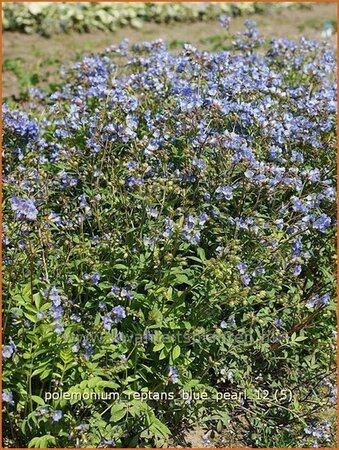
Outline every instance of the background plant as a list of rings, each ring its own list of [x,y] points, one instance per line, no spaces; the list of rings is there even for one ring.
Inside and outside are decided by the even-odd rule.
[[[189,3],[171,2],[159,3],[145,2],[122,4],[118,2],[97,2],[93,3],[83,2],[72,3],[68,2],[61,3],[47,2],[36,3],[32,2],[24,2],[18,4],[4,3],[3,10],[3,20],[4,30],[17,31],[28,33],[39,33],[43,35],[49,35],[71,31],[86,32],[96,29],[113,31],[120,27],[128,25],[139,28],[146,22],[167,23],[177,21],[190,22],[214,19],[223,13],[233,15],[267,11],[286,8],[292,6],[287,3],[271,4],[265,4],[253,2],[246,3],[242,2],[234,3]],[[297,5],[306,5],[301,3]]]

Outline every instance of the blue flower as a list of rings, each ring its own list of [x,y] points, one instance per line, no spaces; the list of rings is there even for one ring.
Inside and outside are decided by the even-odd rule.
[[[245,177],[249,179],[252,179],[254,176],[254,172],[251,170],[247,169],[244,173]]]
[[[59,215],[52,211],[51,212],[48,217],[55,225],[61,225],[62,221]]]
[[[336,198],[336,192],[334,188],[333,187],[329,187],[323,191],[323,194],[327,199],[331,200],[335,200]]]
[[[124,308],[120,305],[113,308],[112,312],[116,319],[120,320],[126,317],[126,313]]]
[[[12,209],[16,214],[17,218],[19,219],[23,217],[30,220],[35,220],[37,217],[38,211],[37,209],[34,201],[30,199],[21,199],[15,196],[12,196],[10,200]]]
[[[237,264],[237,268],[238,268],[240,274],[242,274],[242,275],[246,273],[247,269],[247,264],[245,262],[241,262]]]
[[[192,244],[198,244],[200,241],[201,236],[199,232],[193,232],[184,231],[182,235],[183,237],[183,239]]]
[[[331,218],[325,214],[323,212],[318,219],[313,223],[313,228],[318,229],[320,232],[325,233],[329,227],[331,223]]]
[[[123,333],[120,331],[116,334],[118,335],[114,338],[113,342],[116,343],[122,342],[124,337]]]
[[[210,193],[206,192],[207,193],[204,193],[203,197],[204,201],[208,202],[211,200],[211,196]]]
[[[207,435],[206,434],[202,436],[201,438],[202,444],[203,442],[204,447],[210,446],[211,442],[211,441]]]
[[[98,284],[100,280],[100,274],[97,272],[95,272],[92,276],[92,281],[94,285],[98,285]]]
[[[4,391],[2,394],[2,401],[6,403],[13,404],[14,404],[13,397],[13,395],[11,391]]]
[[[294,268],[294,272],[293,270],[294,275],[299,276],[302,270],[302,266],[300,265],[296,265]]]
[[[148,341],[152,341],[154,335],[150,330],[146,330],[143,335],[143,340]]]
[[[174,224],[173,220],[168,217],[166,217],[165,220],[165,230],[163,234],[164,237],[168,238],[173,234],[174,230]]]
[[[329,294],[326,294],[322,295],[319,299],[319,305],[327,305],[329,303],[330,299],[330,295]]]
[[[103,317],[103,328],[108,331],[110,331],[112,327],[113,321],[113,320],[109,314],[105,314]]]
[[[120,291],[119,287],[115,285],[113,285],[111,289],[112,294],[115,295],[119,295]]]
[[[82,193],[84,194],[82,194],[78,197],[79,201],[79,206],[82,207],[88,207],[88,203],[86,198],[86,194]]]
[[[178,383],[179,379],[179,376],[178,371],[175,367],[171,366],[169,366],[168,371],[168,376],[170,380],[170,382],[174,384]]]
[[[235,325],[236,323],[235,317],[232,315],[228,318],[228,322],[232,325]]]
[[[49,311],[52,318],[56,320],[54,321],[59,321],[62,317],[63,309],[61,305],[57,306],[53,305],[50,309]]]
[[[277,318],[274,320],[274,324],[279,328],[281,328],[283,326],[283,322],[281,318]]]
[[[124,287],[121,289],[120,296],[123,298],[127,297],[128,294],[128,290]]]
[[[204,225],[208,218],[208,216],[206,212],[202,212],[200,215],[199,222],[199,227],[202,227]]]
[[[45,407],[38,407],[37,412],[36,410],[36,415],[40,416],[44,416],[48,414],[49,411],[47,406]]]
[[[190,214],[185,218],[185,222],[183,228],[182,235],[183,239],[194,245],[200,243],[201,235],[200,231],[203,227],[208,217],[206,212],[202,212],[200,217],[194,216]]]
[[[321,296],[320,296],[316,294],[313,294],[309,300],[307,301],[305,305],[307,308],[320,307],[328,304],[330,300],[330,295],[327,293]]]
[[[64,326],[60,323],[58,323],[55,328],[54,331],[57,335],[58,333],[58,335],[63,333],[64,331]]]
[[[194,158],[193,161],[193,165],[197,167],[198,169],[202,170],[206,168],[206,166],[207,166],[205,161],[201,159],[197,158]]]
[[[19,136],[24,139],[25,146],[31,141],[38,142],[39,134],[37,120],[29,120],[28,116],[26,113],[18,111],[11,111],[6,104],[3,107],[3,111],[4,129],[10,130],[14,135]]]
[[[295,256],[300,256],[302,247],[302,240],[300,236],[299,236],[293,241],[292,245],[293,253]]]
[[[159,214],[159,211],[155,208],[154,208],[147,206],[146,209],[147,215],[150,217],[157,218]]]
[[[143,241],[145,245],[145,246],[149,246],[150,248],[154,249],[156,242],[157,242],[157,238],[152,238],[145,236],[143,239]]]
[[[134,297],[134,296],[133,292],[129,291],[128,290],[126,297],[128,300],[132,300]]]
[[[71,348],[71,349],[73,353],[77,353],[80,349],[80,347],[79,343],[74,344]]]
[[[246,286],[248,286],[249,285],[251,281],[251,277],[247,274],[243,276],[242,279],[242,283]]]
[[[70,317],[70,319],[78,323],[82,322],[81,321],[81,317],[75,314],[72,314]]]
[[[128,187],[133,188],[140,186],[145,183],[145,180],[142,178],[138,178],[129,176],[125,178],[125,181]]]
[[[103,439],[102,442],[103,445],[115,446],[115,441],[112,437],[111,439]]]
[[[233,189],[231,186],[223,185],[225,186],[221,186],[217,187],[216,191],[215,191],[217,195],[217,199],[221,199],[223,198],[227,200],[231,200],[233,197]]]
[[[231,19],[230,17],[225,15],[221,15],[219,18],[219,22],[222,27],[226,29],[228,29],[231,21]]]
[[[94,353],[94,349],[93,348],[89,342],[86,338],[84,338],[81,343],[81,347],[85,349],[85,351],[84,356],[86,360],[89,360],[91,355]]]
[[[52,286],[49,292],[49,298],[52,302],[55,307],[58,307],[61,303],[61,299],[59,294],[55,286]]]
[[[60,410],[56,410],[53,412],[52,419],[55,423],[56,422],[60,421],[63,415],[62,411]]]
[[[13,354],[16,350],[16,345],[15,347],[14,343],[10,343],[12,344],[6,345],[4,346],[2,351],[2,355],[4,359],[9,359]]]

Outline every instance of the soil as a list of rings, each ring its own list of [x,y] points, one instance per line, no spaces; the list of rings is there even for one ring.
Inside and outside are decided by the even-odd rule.
[[[172,48],[179,47],[182,43],[189,42],[201,49],[213,50],[213,39],[217,38],[221,29],[217,20],[212,22],[180,23],[167,24],[145,23],[141,29],[135,29],[127,27],[114,32],[98,31],[85,34],[74,33],[54,35],[50,38],[43,37],[35,34],[30,35],[14,32],[4,32],[3,37],[3,95],[4,99],[18,100],[18,96],[29,88],[35,85],[42,87],[58,82],[60,65],[69,65],[78,60],[85,54],[101,51],[105,48],[118,43],[123,39],[127,37],[131,43],[156,39],[160,37],[166,41]],[[244,20],[248,18],[257,22],[259,28],[264,37],[284,37],[296,39],[302,35],[309,38],[322,39],[322,29],[326,21],[336,21],[336,2],[331,3],[315,3],[299,8],[290,8],[280,11],[233,18],[230,29],[231,33],[241,30]],[[336,47],[336,35],[332,35],[329,39],[332,46]]]

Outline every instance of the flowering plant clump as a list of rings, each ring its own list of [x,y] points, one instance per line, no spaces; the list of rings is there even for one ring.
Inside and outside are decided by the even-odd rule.
[[[197,423],[205,430],[205,444],[233,428],[244,446],[269,447],[334,446],[335,370],[336,327],[335,312],[335,248],[336,64],[333,52],[321,44],[303,39],[297,43],[282,39],[265,42],[252,22],[246,22],[245,30],[234,38],[233,48],[217,53],[201,52],[187,43],[179,54],[171,54],[162,40],[139,44],[130,49],[126,40],[98,55],[86,57],[66,72],[63,87],[51,95],[35,91],[27,113],[3,106],[4,149],[4,348],[4,412],[5,443],[13,447],[131,447],[181,445],[184,433]]]

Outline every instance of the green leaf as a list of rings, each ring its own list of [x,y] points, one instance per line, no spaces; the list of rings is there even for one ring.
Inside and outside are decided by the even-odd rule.
[[[179,345],[177,345],[173,348],[172,353],[172,360],[174,361],[180,356],[181,350]]]
[[[45,436],[37,437],[33,438],[30,442],[29,441],[28,448],[47,448],[51,446],[55,446],[56,442],[56,440],[54,436],[48,435],[43,435]]]
[[[206,259],[205,250],[203,248],[199,247],[197,249],[197,253],[203,263],[204,261],[205,263]]]
[[[116,403],[112,406],[111,411],[111,417],[110,421],[115,423],[116,422],[120,421],[127,413],[127,408],[124,404],[120,403]]]
[[[122,270],[128,270],[128,267],[126,265],[120,264],[115,264],[113,267],[113,269]]]
[[[99,377],[94,377],[90,379],[89,379],[87,384],[88,388],[93,388],[97,386],[100,381],[101,383],[102,379]]]
[[[166,348],[163,348],[163,349],[160,354],[159,356],[159,360],[162,360],[166,358],[168,354],[168,352]]]
[[[33,299],[36,307],[38,311],[40,309],[41,303],[42,298],[40,293],[37,293],[33,295]]]
[[[191,284],[188,278],[185,274],[180,274],[176,276],[175,281],[178,284]]]
[[[26,312],[24,312],[24,316],[32,322],[35,323],[38,321],[38,317],[34,315],[30,314]]]
[[[168,427],[162,422],[157,418],[154,416],[152,416],[150,425],[149,430],[157,436],[164,437],[166,438],[167,437],[170,435],[170,431]]]
[[[32,395],[31,398],[34,402],[38,404],[38,405],[45,406],[45,402],[44,401],[41,397],[34,395]]]
[[[157,344],[153,347],[153,351],[156,352],[157,352],[163,349],[165,345],[162,341],[161,343]]]
[[[101,380],[103,381],[98,382],[97,387],[108,388],[115,389],[119,388],[119,385],[116,383],[111,381],[107,381]]]
[[[297,342],[303,341],[309,338],[306,337],[308,336],[299,336],[295,338],[294,341]]]

